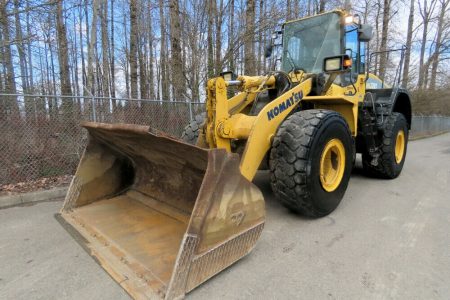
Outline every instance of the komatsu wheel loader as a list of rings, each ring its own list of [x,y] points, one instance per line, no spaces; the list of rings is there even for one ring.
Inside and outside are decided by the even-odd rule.
[[[187,126],[182,138],[184,142],[156,131],[147,126],[117,124],[83,123],[89,134],[89,141],[69,189],[59,218],[109,274],[134,298],[179,298],[250,252],[261,234],[265,220],[264,197],[252,181],[259,168],[269,167],[273,192],[282,203],[291,210],[312,217],[321,217],[333,212],[343,197],[348,183],[356,151],[362,153],[363,167],[369,174],[393,179],[400,174],[404,163],[411,120],[411,105],[408,93],[397,85],[387,88],[367,89],[366,46],[371,37],[371,27],[357,22],[343,11],[338,10],[285,23],[282,32],[281,69],[261,76],[237,76],[227,73],[207,81],[206,114],[200,115]],[[240,92],[228,99],[228,91],[232,85]]]

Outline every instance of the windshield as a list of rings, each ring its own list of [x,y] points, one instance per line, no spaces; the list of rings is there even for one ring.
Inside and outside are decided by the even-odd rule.
[[[306,19],[299,21],[285,24],[283,40],[283,47],[282,70],[286,72],[290,72],[294,69],[302,69],[309,73],[318,73],[322,72],[323,66],[323,61],[325,57],[341,55],[341,39],[340,16],[336,13],[329,13],[322,15]]]

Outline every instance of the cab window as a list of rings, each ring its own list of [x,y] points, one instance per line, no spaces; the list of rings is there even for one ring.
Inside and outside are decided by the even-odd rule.
[[[374,78],[370,77],[369,77],[366,82],[366,89],[381,89],[383,86],[382,81],[379,79]]]
[[[345,50],[346,54],[350,56],[352,60],[352,74],[357,74],[359,71],[359,64],[358,60],[359,56],[358,33],[358,27],[354,25],[348,25],[347,27],[346,25],[345,44]]]

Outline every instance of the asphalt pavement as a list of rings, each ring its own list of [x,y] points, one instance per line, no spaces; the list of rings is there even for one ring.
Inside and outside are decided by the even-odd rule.
[[[292,214],[277,202],[270,189],[268,172],[259,173],[255,181],[265,195],[267,210],[266,228],[252,253],[187,295],[187,299],[441,299],[450,299],[450,133],[431,138],[410,142],[404,169],[400,177],[394,180],[382,180],[362,176],[360,168],[355,169],[345,196],[339,207],[330,216],[312,221]],[[0,299],[130,299],[126,293],[82,248],[60,225],[54,217],[62,205],[61,200],[0,210]]]

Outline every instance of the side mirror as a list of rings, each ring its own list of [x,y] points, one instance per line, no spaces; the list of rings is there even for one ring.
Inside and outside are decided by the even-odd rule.
[[[359,30],[358,28],[359,40],[362,42],[369,42],[373,36],[373,30],[372,26],[365,24],[361,24]]]
[[[348,55],[344,54],[343,55],[328,57],[324,58],[323,71],[326,73],[336,73],[343,72],[347,70],[352,67],[352,61],[351,59]]]
[[[270,44],[266,46],[265,53],[265,58],[269,58],[272,54],[273,47],[272,44]]]

